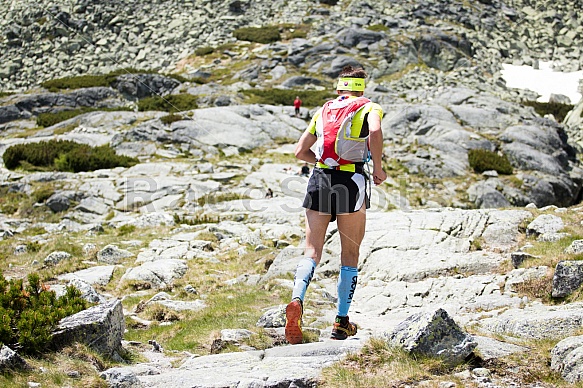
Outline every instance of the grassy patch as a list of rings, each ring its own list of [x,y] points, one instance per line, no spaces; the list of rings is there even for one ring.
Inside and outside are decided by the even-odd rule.
[[[551,362],[550,357],[551,351],[558,341],[556,340],[530,340],[520,345],[527,347],[528,351],[522,353],[518,353],[496,360],[487,363],[483,366],[488,368],[493,374],[506,377],[509,381],[513,381],[520,386],[529,386],[541,382],[548,384],[553,387],[583,387],[581,383],[573,385],[563,380],[560,373],[552,371],[550,367]]]
[[[249,89],[239,91],[248,97],[248,103],[266,104],[275,105],[291,105],[297,95],[302,99],[304,107],[314,107],[319,106],[326,102],[326,101],[335,97],[335,95],[328,91],[303,91],[280,89]]]
[[[26,362],[32,367],[31,371],[13,374],[5,373],[0,375],[0,386],[7,388],[16,388],[27,387],[29,382],[33,382],[42,383],[42,388],[60,388],[65,386],[72,387],[99,388],[107,388],[108,384],[105,380],[99,377],[99,372],[112,367],[117,366],[117,364],[105,359],[92,350],[81,344],[76,344],[65,348],[61,351],[57,353],[46,354],[40,357],[25,357]],[[66,372],[74,371],[78,372],[78,376],[69,376]]]
[[[526,106],[532,106],[538,114],[543,117],[548,114],[552,114],[559,123],[563,121],[570,110],[571,111],[575,105],[569,104],[565,104],[553,102],[554,103],[547,102],[527,101],[523,101],[522,104]]]
[[[323,387],[335,387],[346,386],[362,388],[367,387],[393,387],[402,386],[423,380],[438,379],[447,369],[440,360],[413,356],[398,348],[391,347],[384,340],[372,338],[364,346],[360,352],[349,355],[343,360],[323,370],[321,383]],[[452,376],[448,376],[450,382]]]
[[[199,198],[198,199],[198,205],[203,206],[207,204],[215,204],[223,202],[228,201],[243,199],[250,199],[248,196],[237,193],[229,192],[221,192],[217,193],[213,193],[207,194]]]
[[[197,56],[204,56],[210,54],[212,54],[215,50],[213,47],[209,46],[203,46],[196,48],[194,54]]]
[[[213,223],[218,223],[221,221],[220,216],[214,216],[203,214],[198,214],[198,213],[193,216],[188,217],[177,215],[179,214],[174,214],[173,219],[174,217],[174,222],[178,225],[199,225]]]
[[[308,34],[311,29],[311,25],[307,24],[281,24],[280,27],[281,36],[283,40],[287,40],[297,38],[306,38]]]
[[[124,339],[145,342],[150,339],[154,339],[167,349],[180,351],[185,350],[202,354],[209,354],[211,345],[220,330],[237,328],[246,329],[257,332],[256,323],[262,314],[262,309],[271,306],[276,302],[285,303],[282,295],[277,292],[269,292],[260,288],[246,285],[228,287],[219,285],[205,300],[207,307],[199,312],[180,312],[181,319],[168,326],[162,326],[154,324],[148,329],[129,328]]]
[[[514,287],[517,292],[520,296],[526,296],[530,299],[537,299],[544,303],[551,304],[553,301],[551,297],[552,287],[553,274],[552,269],[549,269],[544,277],[540,278],[526,280],[525,282],[517,284]]]

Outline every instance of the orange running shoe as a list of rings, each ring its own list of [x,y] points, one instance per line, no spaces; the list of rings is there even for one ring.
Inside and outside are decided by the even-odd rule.
[[[287,341],[291,344],[299,344],[303,342],[303,337],[301,328],[301,324],[303,312],[303,305],[301,300],[296,298],[289,303],[286,308],[286,316],[285,337]]]
[[[350,322],[348,317],[341,317],[337,316],[334,323],[331,335],[331,339],[340,340],[345,340],[349,336],[354,336],[357,332],[357,325]]]

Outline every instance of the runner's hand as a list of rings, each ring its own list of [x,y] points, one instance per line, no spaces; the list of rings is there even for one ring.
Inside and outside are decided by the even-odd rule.
[[[373,181],[375,185],[379,185],[385,181],[387,177],[387,176],[383,169],[381,168],[375,168],[373,171]]]

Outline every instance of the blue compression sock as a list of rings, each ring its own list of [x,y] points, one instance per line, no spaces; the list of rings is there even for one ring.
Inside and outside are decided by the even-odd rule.
[[[347,316],[353,296],[354,292],[356,288],[358,275],[358,270],[356,267],[342,266],[340,272],[338,280],[338,298],[337,315],[341,317]]]
[[[315,261],[311,258],[304,258],[300,260],[297,266],[294,279],[294,285],[292,293],[292,299],[299,298],[303,302],[307,288],[313,276],[316,265]]]

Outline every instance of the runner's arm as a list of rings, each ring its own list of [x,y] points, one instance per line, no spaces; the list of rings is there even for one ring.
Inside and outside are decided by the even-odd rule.
[[[381,126],[381,118],[376,112],[372,112],[368,115],[369,133],[369,146],[373,163],[373,180],[375,185],[379,185],[386,180],[387,176],[382,167],[383,137]]]
[[[307,129],[302,135],[298,142],[295,150],[295,154],[296,158],[305,161],[309,163],[316,163],[316,157],[315,153],[311,149],[312,145],[316,142],[317,136],[309,132]]]

